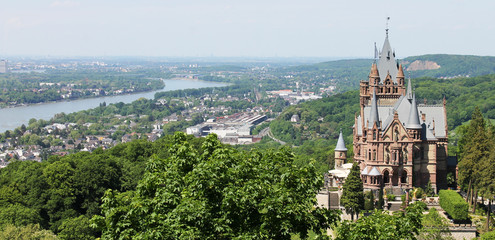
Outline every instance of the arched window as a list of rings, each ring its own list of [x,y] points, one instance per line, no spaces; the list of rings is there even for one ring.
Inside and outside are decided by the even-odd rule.
[[[383,180],[385,184],[389,183],[390,181],[389,171],[387,170],[385,170],[383,174]]]
[[[404,170],[403,170],[401,178],[401,183],[408,183],[408,179],[407,172]]]
[[[368,159],[369,160],[371,160],[371,150],[369,150]]]

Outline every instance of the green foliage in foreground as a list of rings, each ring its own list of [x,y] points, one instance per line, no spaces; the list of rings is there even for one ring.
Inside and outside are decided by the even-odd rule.
[[[456,191],[450,190],[440,190],[439,194],[440,200],[440,206],[455,220],[464,220],[468,219],[468,205],[464,200]]]
[[[167,159],[153,156],[147,165],[146,172],[135,191],[119,193],[110,189],[105,195],[102,210],[103,216],[94,217],[93,221],[103,232],[102,239],[237,239],[290,239],[291,235],[297,234],[304,238],[310,230],[318,232],[329,227],[339,219],[335,212],[320,208],[314,208],[316,201],[315,195],[321,186],[323,180],[312,164],[299,169],[293,165],[294,155],[286,148],[275,152],[271,151],[261,152],[257,151],[241,152],[222,146],[215,135],[208,136],[203,144],[201,153],[187,142],[185,134],[176,132],[173,144],[169,150],[170,155]]]
[[[439,214],[436,208],[431,208],[427,214],[423,216],[422,222],[423,226],[423,229],[417,239],[424,240],[448,240],[453,239],[449,230],[449,225],[446,219]]]
[[[393,213],[392,215],[385,211],[376,210],[369,216],[359,218],[356,222],[350,221],[345,221],[341,223],[337,229],[337,235],[336,240],[379,240],[415,239],[422,228],[421,218],[422,220],[422,207],[412,203],[406,210],[405,212],[399,211]]]
[[[45,230],[41,228],[38,224],[31,224],[24,226],[17,227],[9,224],[4,227],[2,231],[0,231],[0,239],[23,240],[55,240],[59,239],[54,233],[49,230]]]
[[[47,161],[42,162],[28,161],[17,161],[10,163],[7,167],[0,169],[0,229],[9,224],[17,226],[25,226],[31,224],[37,224],[44,229],[49,229],[63,239],[93,239],[99,236],[99,232],[89,228],[89,220],[93,215],[101,213],[100,208],[104,192],[109,189],[122,191],[135,190],[137,183],[143,177],[146,162],[152,154],[165,158],[169,155],[167,151],[172,141],[172,136],[167,136],[152,143],[144,140],[137,140],[127,143],[118,145],[105,151],[98,149],[92,153],[82,152],[62,157],[53,156]],[[195,148],[199,149],[204,139],[188,136],[188,140]]]
[[[485,233],[481,235],[481,240],[495,240],[495,229],[494,231],[488,232]]]

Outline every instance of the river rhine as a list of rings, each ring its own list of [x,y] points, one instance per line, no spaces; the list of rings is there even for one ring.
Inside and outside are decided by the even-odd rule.
[[[120,102],[129,103],[141,98],[153,99],[156,92],[158,92],[184,89],[227,86],[229,84],[223,83],[192,80],[184,80],[168,79],[164,80],[165,86],[163,89],[154,91],[123,95],[101,97],[68,101],[32,105],[0,109],[0,116],[2,116],[2,120],[0,122],[0,132],[3,132],[7,130],[12,130],[24,124],[27,126],[30,118],[49,120],[56,114],[61,112],[70,113],[93,108],[98,106],[105,101],[107,104]]]

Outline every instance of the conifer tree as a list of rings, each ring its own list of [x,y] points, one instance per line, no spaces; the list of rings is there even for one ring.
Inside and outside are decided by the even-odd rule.
[[[380,187],[378,198],[377,204],[376,208],[379,209],[383,209],[384,205],[383,189],[381,188]]]
[[[460,160],[458,165],[459,171],[459,181],[465,188],[467,184],[468,192],[472,192],[469,198],[472,199],[475,195],[475,201],[473,205],[473,212],[475,212],[476,206],[476,198],[480,190],[485,196],[489,191],[489,187],[492,183],[491,179],[485,179],[490,176],[489,172],[494,165],[490,165],[489,159],[490,153],[493,148],[493,141],[489,133],[486,122],[479,108],[477,106],[472,115],[472,120],[462,134],[462,137],[459,142],[460,152]]]
[[[341,203],[345,208],[347,213],[351,214],[352,221],[354,219],[354,214],[358,215],[361,210],[364,209],[364,204],[363,185],[362,181],[360,177],[360,169],[357,163],[354,163],[348,176],[343,186],[343,193],[341,199]]]

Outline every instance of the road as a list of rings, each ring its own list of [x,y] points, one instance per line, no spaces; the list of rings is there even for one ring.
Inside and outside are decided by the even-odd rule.
[[[267,136],[274,140],[275,141],[281,144],[282,145],[286,145],[286,142],[284,142],[274,137],[272,133],[270,128],[268,127],[260,131],[259,135],[262,136]]]

